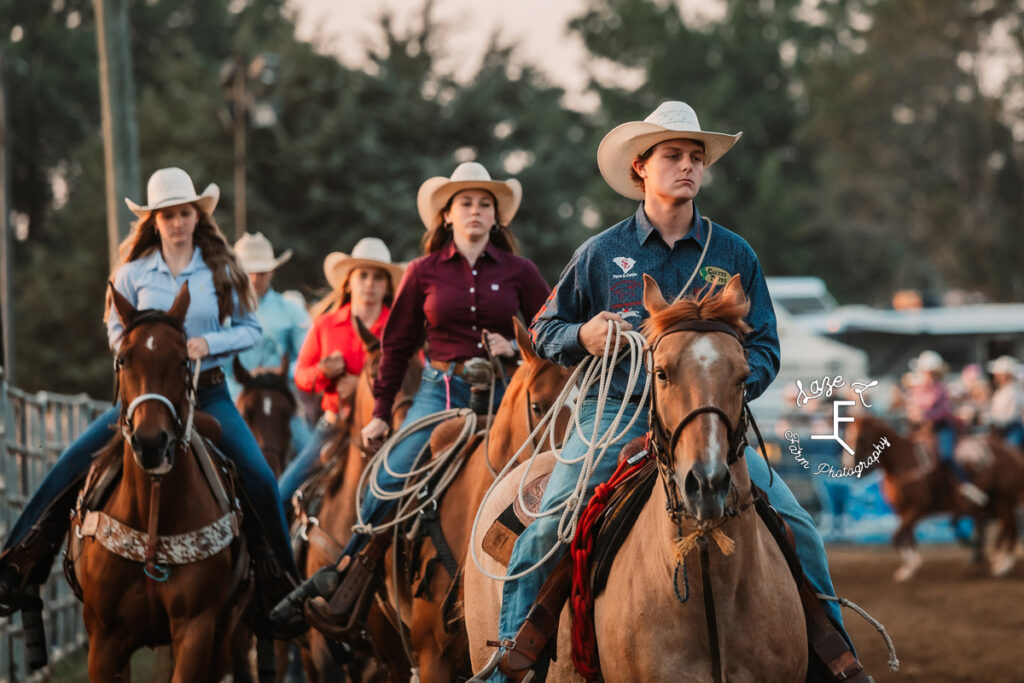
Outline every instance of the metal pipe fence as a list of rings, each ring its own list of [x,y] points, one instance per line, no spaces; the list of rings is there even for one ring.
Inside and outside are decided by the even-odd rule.
[[[108,408],[110,404],[94,400],[84,394],[72,396],[46,392],[31,394],[9,385],[0,369],[0,408],[3,418],[0,434],[0,538],[5,539],[13,524],[58,457],[92,421]],[[40,593],[44,603],[43,616],[51,665],[82,646],[86,639],[80,606],[63,577],[61,563],[56,561],[49,580]],[[0,683],[46,680],[48,667],[30,674],[27,667],[21,618],[19,614],[7,619],[0,619]]]

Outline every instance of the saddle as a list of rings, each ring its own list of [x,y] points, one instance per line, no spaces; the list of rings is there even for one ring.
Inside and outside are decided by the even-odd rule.
[[[809,653],[807,683],[830,683],[834,681],[854,681],[866,683],[869,679],[844,638],[822,608],[814,590],[804,576],[795,548],[795,540],[787,524],[769,504],[764,493],[758,489],[754,498],[754,507],[782,551],[798,588],[806,619]],[[542,587],[525,623],[515,637],[513,649],[509,649],[499,665],[500,669],[515,680],[523,680],[531,670],[543,681],[548,659],[553,658],[552,638],[557,634],[560,614],[575,581],[582,580],[573,575],[574,566],[570,556],[565,555]],[[622,481],[612,494],[598,523],[590,575],[584,579],[591,582],[593,596],[599,595],[606,585],[612,562],[635,523],[657,480],[657,465],[650,459]],[[514,542],[532,519],[516,514],[516,500],[500,514],[485,534],[482,545],[487,553],[507,566]],[[623,447],[619,461],[646,457],[645,437],[638,437]],[[527,486],[538,506],[549,475],[542,475]],[[508,645],[512,643],[489,643],[496,645]]]

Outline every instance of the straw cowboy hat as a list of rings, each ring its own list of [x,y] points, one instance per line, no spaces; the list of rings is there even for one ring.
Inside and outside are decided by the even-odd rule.
[[[945,362],[937,352],[930,350],[924,350],[917,358],[913,359],[909,362],[910,369],[915,372],[944,372],[948,369]]]
[[[1014,356],[1004,355],[986,364],[986,369],[992,374],[1006,374],[1016,378],[1020,376],[1020,363]]]
[[[212,214],[220,195],[218,186],[211,182],[201,194],[196,194],[192,180],[184,170],[174,167],[158,169],[150,176],[147,186],[148,205],[140,205],[125,197],[125,202],[130,210],[142,219],[147,218],[152,211],[161,208],[195,202],[204,213]]]
[[[661,104],[643,121],[634,121],[621,124],[610,131],[600,143],[597,155],[600,170],[607,183],[618,193],[628,198],[639,200],[644,198],[644,192],[634,182],[630,173],[634,159],[658,143],[673,139],[690,139],[702,142],[705,148],[704,167],[709,167],[726,153],[741,137],[743,133],[731,134],[702,131],[695,110],[684,102],[669,101]]]
[[[458,192],[469,189],[478,189],[490,192],[496,198],[498,211],[497,220],[501,225],[506,226],[510,223],[520,206],[522,195],[522,187],[518,180],[512,179],[501,181],[493,180],[484,166],[476,162],[466,162],[457,166],[450,177],[437,176],[429,178],[420,186],[417,197],[417,206],[421,219],[428,230],[437,227],[442,221],[441,212],[453,196]]]
[[[342,252],[332,252],[325,258],[324,265],[325,275],[332,289],[337,289],[345,280],[353,269],[361,267],[370,267],[384,270],[388,275],[391,281],[392,291],[396,291],[402,275],[403,270],[401,266],[392,262],[390,251],[383,241],[374,237],[366,237],[357,242],[350,255]]]
[[[235,243],[234,250],[243,269],[250,273],[264,273],[273,271],[290,259],[293,253],[291,249],[287,249],[278,257],[274,258],[272,243],[259,231],[254,234],[247,233]]]

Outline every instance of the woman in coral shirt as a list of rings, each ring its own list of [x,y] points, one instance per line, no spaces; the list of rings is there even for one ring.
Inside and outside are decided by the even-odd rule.
[[[324,271],[333,292],[313,307],[314,321],[299,353],[295,371],[295,383],[300,390],[322,394],[323,415],[309,444],[281,475],[279,489],[283,500],[288,501],[313,471],[322,445],[338,421],[347,417],[351,409],[350,401],[365,360],[366,353],[353,320],[355,316],[372,332],[380,338],[390,312],[390,306],[402,272],[400,267],[392,263],[389,249],[380,239],[370,237],[359,240],[350,255],[339,252],[330,253],[324,261]]]

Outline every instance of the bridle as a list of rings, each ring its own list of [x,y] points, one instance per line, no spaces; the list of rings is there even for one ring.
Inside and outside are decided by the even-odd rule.
[[[190,441],[190,433],[197,399],[194,378],[190,373],[187,360],[182,366],[185,379],[188,412],[186,420],[182,420],[173,402],[164,395],[156,393],[145,393],[135,397],[132,401],[126,404],[122,400],[122,409],[119,422],[122,435],[126,442],[135,450],[130,439],[134,429],[132,422],[136,409],[145,402],[154,401],[163,404],[170,412],[175,432],[172,442],[175,448],[186,448]],[[165,324],[180,332],[184,340],[186,335],[182,323],[176,318],[168,315],[162,310],[144,310],[137,313],[126,327],[124,333],[125,337],[136,328],[145,324]],[[120,400],[120,374],[124,367],[124,356],[118,352],[114,360],[114,371],[115,377],[114,396]],[[199,365],[198,361],[195,367],[198,375]]]

